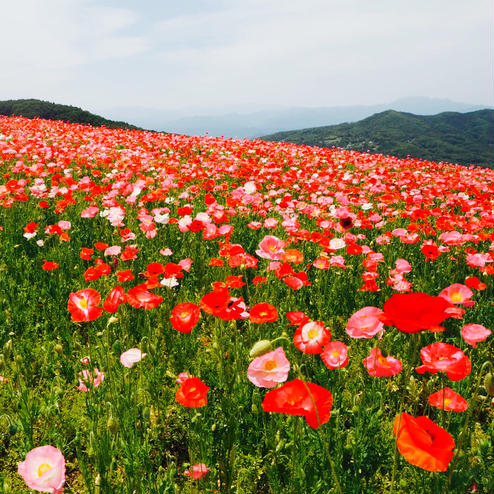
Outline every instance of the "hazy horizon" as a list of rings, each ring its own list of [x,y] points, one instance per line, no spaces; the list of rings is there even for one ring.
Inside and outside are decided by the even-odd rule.
[[[374,2],[359,0],[195,0],[181,3],[152,0],[136,3],[128,0],[19,0],[3,4],[0,38],[5,49],[0,51],[0,99],[34,98],[77,106],[102,115],[115,108],[144,108],[185,115],[254,111],[268,107],[328,107],[382,104],[409,97],[444,98],[473,105],[494,106],[492,50],[493,19],[490,1],[482,0],[471,3],[455,0],[418,0],[412,4],[385,0]]]

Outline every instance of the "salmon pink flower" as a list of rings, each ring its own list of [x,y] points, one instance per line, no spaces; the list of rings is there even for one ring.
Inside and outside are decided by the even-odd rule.
[[[329,343],[331,336],[330,332],[324,325],[322,321],[309,321],[299,326],[294,335],[294,344],[301,352],[312,354],[321,354],[324,346]]]
[[[337,369],[345,367],[348,364],[349,360],[347,353],[347,346],[343,342],[337,341],[332,341],[325,346],[323,351],[320,355],[325,365],[330,369]]]
[[[254,359],[250,364],[247,371],[248,379],[255,385],[259,387],[272,388],[278,384],[287,380],[290,369],[290,364],[286,356],[282,347],[278,347],[273,351],[264,354]]]
[[[272,260],[281,260],[284,253],[283,249],[285,242],[274,236],[268,235],[260,242],[258,251],[256,249],[256,253],[259,257]]]
[[[176,400],[181,404],[187,407],[204,407],[207,403],[207,394],[210,388],[197,377],[190,377],[182,382],[175,395]]]
[[[205,476],[210,470],[204,463],[199,463],[201,464],[194,464],[190,470],[185,470],[184,473],[187,476],[197,480]]]
[[[375,377],[389,377],[394,376],[400,373],[402,369],[402,362],[391,356],[384,357],[378,347],[374,347],[371,351],[369,356],[362,361],[370,376]]]
[[[136,348],[132,348],[122,353],[120,357],[120,361],[122,365],[128,368],[132,368],[134,364],[140,361],[148,355],[146,353],[142,353],[140,349]]]
[[[383,330],[384,325],[381,319],[383,314],[382,310],[376,307],[367,306],[354,313],[347,322],[346,331],[350,337],[359,339],[362,338],[371,338],[381,331]]]
[[[446,471],[453,456],[453,450],[455,446],[454,440],[450,434],[427,417],[421,416],[415,418],[404,411],[401,415],[396,416],[394,423],[394,434],[397,438],[397,446],[399,451],[408,462],[420,468],[430,471]]]
[[[100,317],[104,309],[96,306],[101,302],[101,295],[94,289],[89,288],[70,294],[69,296],[68,305],[68,309],[71,314],[72,321],[79,322],[91,321]]]
[[[170,320],[173,328],[183,333],[190,333],[195,326],[198,322],[200,317],[200,308],[196,305],[192,303],[187,302],[180,304],[176,305],[172,310],[172,315],[170,316]]]
[[[87,393],[90,389],[98,387],[104,380],[105,374],[97,369],[99,368],[94,368],[92,372],[87,369],[85,369],[78,374],[82,376],[79,380],[79,386],[76,388]]]
[[[431,296],[420,292],[417,293],[395,294],[386,301],[383,308],[386,324],[392,325],[402,332],[409,333],[415,333],[429,329],[437,330],[440,323],[451,315],[446,310],[453,307],[450,303],[443,298]]]
[[[444,289],[439,293],[439,297],[441,297],[453,304],[461,304],[467,307],[474,306],[475,302],[469,299],[474,295],[472,291],[465,285],[456,283],[449,286]]]
[[[63,492],[63,485],[65,481],[65,459],[60,450],[50,445],[35,448],[28,452],[24,461],[18,464],[18,474],[21,475],[29,488],[41,492],[47,492],[53,494],[57,494]]]
[[[461,334],[465,342],[475,348],[477,343],[483,341],[493,332],[482,325],[478,324],[467,324],[461,329]]]
[[[309,426],[313,428],[317,428],[325,423],[329,421],[333,398],[330,391],[314,383],[307,383],[299,379],[294,379],[279,388],[269,391],[265,396],[262,406],[265,412],[285,413],[291,415],[299,415],[304,416]]]
[[[445,387],[439,391],[429,396],[428,401],[431,406],[448,411],[463,412],[468,408],[468,402],[464,398],[449,387]]]
[[[445,372],[450,379],[454,381],[458,381],[466,377],[471,372],[471,363],[469,358],[464,354],[462,350],[452,345],[442,342],[437,342],[421,348],[420,355],[423,364],[415,369],[420,374],[427,372],[434,374],[438,372]]]

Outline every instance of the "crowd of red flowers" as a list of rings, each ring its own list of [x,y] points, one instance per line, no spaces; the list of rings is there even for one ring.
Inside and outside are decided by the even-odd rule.
[[[398,330],[411,336],[424,332],[442,333],[450,319],[462,319],[494,276],[494,171],[412,159],[405,160],[338,149],[322,149],[289,144],[116,130],[20,118],[0,118],[1,208],[15,208],[18,203],[29,203],[33,212],[49,210],[58,220],[49,224],[33,221],[18,226],[26,241],[40,246],[54,237],[64,249],[74,233],[69,219],[76,215],[90,227],[95,219],[105,222],[117,239],[113,245],[99,241],[79,251],[85,269],[66,298],[68,314],[74,323],[84,323],[118,312],[124,303],[137,310],[153,310],[163,302],[167,290],[185,284],[193,263],[202,262],[213,268],[227,266],[233,274],[218,280],[194,298],[176,305],[169,316],[171,327],[181,333],[192,333],[202,317],[264,325],[285,318],[287,330],[293,325],[293,344],[301,353],[319,355],[329,372],[337,372],[349,363],[348,345],[336,339],[328,325],[296,309],[281,314],[273,299],[249,305],[237,289],[269,283],[296,291],[310,290],[319,272],[330,269],[344,273],[356,258],[359,270],[347,275],[361,278],[360,292],[389,291],[390,295],[381,307],[365,306],[348,315],[345,338],[376,340],[375,346],[362,364],[370,376],[387,379],[403,372],[404,362],[383,352],[379,343],[385,332]],[[282,352],[267,358],[272,346],[268,340],[261,351],[252,356],[265,359],[249,368],[249,380],[259,387],[275,387],[264,394],[262,410],[303,416],[310,427],[317,428],[329,421],[334,391],[296,376],[287,382],[290,365]],[[394,426],[399,452],[413,465],[432,471],[446,471],[453,455],[454,439],[428,417],[398,413]],[[469,276],[431,293],[416,292],[410,274],[419,266],[408,259],[396,257],[388,271],[382,250],[392,242],[397,250],[417,243],[421,264],[432,264],[445,257],[468,269]],[[439,341],[420,348],[421,365],[415,368],[418,374],[443,372],[452,383],[464,379],[471,371],[471,360],[465,351],[451,344]],[[136,272],[131,261],[139,259],[146,243],[158,237],[161,229],[174,229],[192,240],[208,243],[215,254],[206,260],[192,256],[172,261],[174,245],[161,245],[160,259],[146,259],[146,271]],[[205,407],[211,384],[187,375],[179,379],[175,399],[184,407]],[[466,399],[447,386],[430,396],[430,405],[446,410],[466,410]],[[488,338],[492,331],[474,320],[464,327],[463,341],[472,346]],[[91,284],[104,276],[112,280],[113,289],[101,294]],[[254,250],[242,241],[245,231],[259,236]],[[62,261],[46,259],[40,269],[54,272]]]

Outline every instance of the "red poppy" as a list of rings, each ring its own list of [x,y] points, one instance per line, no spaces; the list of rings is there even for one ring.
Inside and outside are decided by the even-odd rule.
[[[197,323],[200,317],[200,308],[196,305],[192,303],[187,302],[176,305],[172,310],[172,314],[170,318],[171,323],[174,329],[183,333],[190,333]]]
[[[127,246],[126,246],[125,250],[121,253],[120,258],[122,261],[133,260],[137,259],[137,254],[140,249],[135,247]]]
[[[120,282],[124,282],[133,280],[135,277],[131,272],[131,270],[129,269],[127,270],[117,271],[116,273],[118,281]]]
[[[110,292],[105,300],[103,306],[104,310],[110,313],[114,313],[117,312],[119,305],[125,301],[125,292],[123,286],[115,286]]]
[[[435,407],[449,411],[461,412],[465,411],[468,407],[468,402],[464,398],[449,387],[445,387],[439,391],[429,396],[428,401],[430,405]]]
[[[74,293],[70,293],[67,307],[71,315],[72,321],[79,322],[91,321],[96,319],[101,316],[103,310],[101,307],[97,307],[101,300],[100,294],[95,289],[88,288]]]
[[[80,258],[86,260],[91,260],[91,257],[94,252],[94,249],[86,248],[82,248],[80,254]]]
[[[200,305],[203,310],[207,313],[212,315],[217,316],[227,308],[230,300],[229,290],[226,288],[223,289],[215,290],[206,294],[201,298]]]
[[[130,289],[127,293],[125,297],[126,301],[135,308],[143,308],[148,310],[156,307],[163,301],[162,297],[151,292],[143,285],[138,285],[135,287]]]
[[[48,271],[52,270],[57,269],[59,268],[59,264],[54,262],[50,261],[43,260],[44,262],[42,266],[42,269]]]
[[[266,395],[262,404],[264,412],[273,412],[304,416],[309,426],[313,428],[317,428],[321,425],[329,421],[332,404],[332,395],[330,391],[314,383],[307,383],[299,379],[295,379],[286,383],[279,388],[269,391]]]
[[[471,364],[470,359],[466,356],[462,350],[452,345],[442,342],[437,342],[421,348],[420,355],[423,365],[416,368],[416,371],[421,374],[429,371],[432,375],[438,372],[445,372],[450,379],[454,381],[458,381],[470,374],[471,368]]]
[[[94,246],[97,250],[104,251],[108,246],[109,245],[103,242],[96,242],[94,245]]]
[[[161,274],[165,271],[163,264],[158,262],[154,262],[147,265],[147,269],[145,273],[144,274],[148,277],[157,276]]]
[[[273,305],[266,303],[260,303],[253,306],[250,311],[250,321],[259,324],[269,322],[275,322],[278,318],[278,313],[276,309]]]
[[[409,333],[415,333],[432,328],[437,330],[440,323],[451,315],[446,310],[455,307],[441,297],[428,295],[424,293],[418,292],[416,293],[406,293],[394,294],[385,303],[383,308],[386,324],[392,325],[402,332]]]
[[[286,317],[290,320],[290,324],[299,326],[300,325],[310,321],[310,318],[301,311],[294,311],[286,313]]]
[[[446,471],[453,456],[453,451],[455,444],[453,437],[445,430],[437,425],[427,417],[421,416],[415,418],[409,414],[404,412],[396,417],[394,423],[394,434],[397,438],[397,446],[399,451],[409,463],[423,469],[430,471]]]
[[[204,407],[207,403],[207,394],[210,388],[197,377],[190,377],[181,383],[180,386],[175,395],[176,400],[181,404],[187,407]]]

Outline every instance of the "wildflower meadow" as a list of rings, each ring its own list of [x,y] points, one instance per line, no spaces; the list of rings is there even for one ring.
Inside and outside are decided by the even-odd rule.
[[[36,119],[0,116],[0,493],[132,494],[213,493],[229,494],[494,493],[493,417],[494,413],[494,170],[291,144],[109,129]]]

